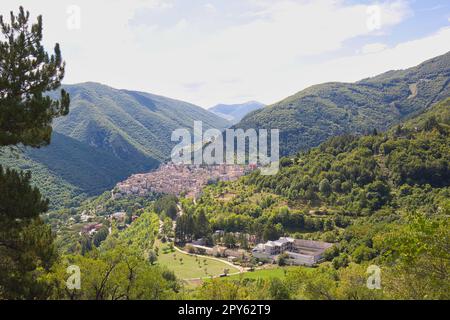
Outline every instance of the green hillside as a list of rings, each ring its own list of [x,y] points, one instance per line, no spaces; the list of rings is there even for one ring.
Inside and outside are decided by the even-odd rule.
[[[278,175],[263,176],[255,172],[235,182],[209,186],[197,202],[185,205],[185,214],[195,216],[205,211],[212,230],[224,230],[228,232],[245,232],[255,235],[261,242],[289,235],[296,238],[325,241],[336,244],[325,252],[325,262],[308,273],[300,268],[291,270],[275,284],[284,289],[282,299],[449,299],[450,256],[448,251],[450,231],[448,216],[450,212],[450,98],[386,132],[362,136],[346,135],[331,138],[320,146],[281,161],[282,167]],[[261,283],[273,286],[275,281],[262,279],[252,280],[230,279],[206,283],[196,292],[204,299],[217,298],[216,292],[232,292],[251,299],[267,297],[267,289]],[[382,290],[368,290],[366,272],[369,265],[379,266],[382,270]],[[279,299],[278,295],[271,294],[270,298]],[[237,238],[237,245],[246,244]]]
[[[170,152],[174,145],[171,141],[172,131],[178,128],[192,128],[194,121],[202,121],[205,129],[212,128],[223,129],[228,125],[227,121],[195,105],[146,93],[114,89],[94,82],[63,86],[71,97],[70,114],[54,122],[54,132],[50,146],[39,149],[25,149],[25,153],[20,153],[18,159],[7,151],[0,153],[1,163],[9,166],[32,171],[35,183],[51,201],[52,205],[72,205],[78,202],[77,195],[95,195],[113,187],[116,183],[135,173],[148,171],[156,167],[170,156]]]
[[[128,162],[136,160],[135,166],[144,165],[142,159],[136,159],[136,150],[144,154],[146,158],[151,158],[161,161],[167,159],[174,144],[170,141],[172,132],[175,128],[192,128],[194,121],[202,121],[205,128],[224,128],[228,125],[227,121],[197,106],[184,102],[146,93],[115,89],[96,83],[86,83],[77,85],[63,86],[70,93],[72,102],[69,116],[58,119],[54,124],[55,131],[102,150],[112,153],[116,157]]]
[[[403,221],[406,215],[413,213],[424,213],[431,216],[439,214],[445,206],[449,206],[450,184],[450,98],[420,115],[385,133],[362,136],[346,135],[332,138],[318,146],[293,158],[283,158],[279,174],[272,176],[263,176],[257,171],[234,183],[223,183],[208,187],[196,205],[191,205],[185,212],[194,214],[202,211],[206,213],[213,230],[224,230],[228,232],[246,232],[257,235],[261,241],[272,240],[284,235],[334,242],[351,241],[346,236],[348,228],[366,228],[364,237],[372,237],[377,233],[385,230],[386,224],[395,221]],[[351,254],[359,246],[362,234],[357,236],[354,244],[342,244],[342,253]]]
[[[385,130],[392,125],[417,114],[433,104],[450,96],[450,52],[442,56],[427,61],[416,67],[400,71],[391,71],[373,78],[365,79],[355,83],[327,83],[310,87],[286,99],[266,108],[252,112],[243,119],[236,127],[243,128],[271,128],[280,129],[281,154],[287,155],[316,146],[331,137],[348,133],[366,133],[374,129]]]
[[[205,281],[198,287],[180,285],[187,298],[210,299],[264,299],[448,299],[450,260],[448,249],[449,233],[448,216],[450,212],[450,99],[446,99],[413,118],[385,132],[362,136],[346,135],[332,138],[318,146],[291,158],[282,158],[280,174],[262,177],[257,171],[234,182],[222,182],[208,186],[197,201],[184,198],[179,199],[185,221],[184,232],[193,237],[202,225],[213,242],[215,230],[223,230],[234,245],[244,249],[252,248],[242,233],[252,234],[260,242],[277,239],[282,236],[325,241],[335,244],[324,253],[325,261],[316,268],[294,267],[257,271],[239,276]],[[156,214],[150,214],[166,201],[178,201],[169,198],[153,204],[144,199],[139,203],[134,199],[113,200],[106,194],[75,210],[66,209],[51,213],[46,217],[52,225],[66,219],[59,234],[59,243],[78,259],[90,258],[100,262],[104,254],[116,249],[125,239],[126,247],[152,258],[151,262],[175,271],[175,275],[187,278],[221,271],[206,264],[203,259],[192,259],[171,251],[169,244],[153,247],[154,231],[158,224]],[[100,256],[77,234],[82,225],[71,223],[69,217],[75,219],[86,210],[94,212],[98,223],[110,212],[122,210],[131,215],[142,215],[127,231],[112,233],[99,247]],[[382,290],[368,290],[366,270],[371,264],[382,268]],[[172,221],[162,209],[159,217],[168,220],[170,230]],[[86,272],[95,274],[95,268],[87,266]],[[176,224],[181,225],[181,217]]]
[[[222,183],[207,188],[198,203],[191,208],[192,212],[206,211],[213,230],[219,229],[231,232],[246,232],[258,235],[261,240],[272,240],[286,234],[333,242],[340,240],[341,230],[352,224],[378,222],[398,220],[403,213],[419,211],[429,214],[438,212],[448,200],[450,189],[450,130],[449,126],[450,98],[421,115],[383,134],[362,136],[346,135],[332,138],[318,146],[293,158],[282,158],[280,172],[272,176],[263,176],[257,171],[233,183]]]
[[[369,215],[391,201],[393,196],[400,188],[411,189],[417,187],[445,188],[450,186],[450,117],[450,99],[447,99],[424,113],[394,128],[387,133],[360,137],[349,135],[332,138],[318,147],[299,155],[293,159],[283,159],[280,173],[275,176],[262,176],[256,173],[247,178],[249,183],[256,186],[258,190],[270,191],[283,196],[292,201],[315,206],[326,205],[341,208],[342,213],[348,213],[352,215]]]

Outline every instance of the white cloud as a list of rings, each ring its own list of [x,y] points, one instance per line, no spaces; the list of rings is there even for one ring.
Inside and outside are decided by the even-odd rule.
[[[445,29],[430,37],[388,48],[376,39],[377,35],[388,33],[390,29],[412,14],[406,0],[377,2],[380,13],[381,29],[372,32],[367,26],[367,20],[371,18],[367,11],[368,5],[352,4],[337,0],[300,1],[292,0],[239,0],[239,6],[246,4],[245,10],[227,13],[208,2],[200,3],[198,16],[184,12],[177,0],[168,1],[160,0],[81,0],[77,2],[81,9],[82,30],[71,31],[66,28],[66,9],[74,0],[42,1],[22,0],[23,5],[33,13],[44,14],[45,43],[50,45],[60,41],[64,57],[67,62],[66,82],[98,81],[115,87],[142,90],[188,101],[207,107],[219,102],[241,102],[240,99],[257,100],[267,103],[275,102],[307,86],[324,81],[336,80],[351,81],[385,71],[390,68],[408,66],[444,52],[449,41],[449,32]],[[159,24],[151,19],[144,24],[130,24],[136,14],[147,10],[155,11],[161,19],[171,14],[172,23]],[[337,52],[346,47],[348,41],[359,37],[368,37],[366,44],[361,44],[361,52],[351,57],[335,58]],[[0,13],[17,7],[16,0],[1,0]],[[238,20],[234,25],[220,24],[230,16]],[[311,58],[326,56],[325,62],[310,62]],[[205,14],[205,10],[215,10],[214,16]]]
[[[306,82],[319,83],[330,81],[339,81],[352,82],[360,80],[364,78],[374,76],[390,70],[395,70],[404,69],[415,66],[433,57],[447,53],[449,50],[448,43],[450,43],[450,26],[440,30],[434,34],[423,38],[401,43],[393,47],[371,54],[358,54],[330,60],[326,62],[303,69],[308,73],[314,69],[314,75],[309,81],[305,81],[299,86],[306,86],[310,84]]]
[[[361,53],[365,54],[369,54],[381,52],[387,48],[387,45],[382,43],[371,43],[363,46],[361,50]]]
[[[179,20],[175,26],[176,29],[185,29],[189,27],[189,23],[187,19],[185,18],[183,18]]]
[[[217,11],[217,9],[213,4],[209,3],[207,3],[204,5],[204,9],[205,8],[207,12],[214,13],[218,12]]]

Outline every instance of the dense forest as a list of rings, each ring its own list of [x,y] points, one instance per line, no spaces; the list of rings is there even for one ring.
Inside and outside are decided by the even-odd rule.
[[[206,212],[210,226],[214,230],[220,229],[229,232],[243,232],[257,235],[261,241],[272,240],[288,235],[298,238],[321,240],[337,244],[324,254],[328,261],[310,273],[290,271],[283,283],[248,282],[231,281],[224,287],[222,281],[205,284],[200,291],[201,297],[242,298],[268,298],[268,292],[274,291],[272,298],[333,299],[397,298],[405,299],[448,298],[449,247],[450,231],[448,220],[450,205],[450,98],[424,113],[384,133],[375,132],[366,136],[344,136],[333,138],[318,147],[281,161],[283,167],[277,176],[263,176],[256,172],[235,183],[223,183],[208,188],[196,205],[188,203],[185,210],[195,219]],[[376,293],[364,288],[364,272],[370,264],[380,265],[385,275],[383,292]]]
[[[300,150],[305,150],[316,146],[332,137],[349,133],[365,134],[375,128],[382,131],[399,122],[418,114],[433,104],[446,98],[450,95],[450,52],[442,56],[434,58],[410,69],[390,72],[354,83],[328,83],[313,86],[268,107],[253,112],[246,116],[236,127],[245,129],[249,128],[280,129],[280,153],[286,156],[294,154]]]

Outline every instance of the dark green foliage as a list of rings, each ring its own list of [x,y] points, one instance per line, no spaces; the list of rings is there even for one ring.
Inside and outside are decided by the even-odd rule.
[[[195,238],[199,239],[202,238],[210,237],[211,231],[210,225],[205,213],[202,209],[196,214],[195,221]]]
[[[350,261],[348,255],[344,253],[340,255],[332,260],[332,264],[335,269],[338,269],[347,267]]]
[[[434,187],[448,187],[450,183],[450,137],[449,122],[438,122],[442,119],[448,119],[445,115],[450,108],[450,98],[432,108],[426,113],[404,124],[400,137],[398,130],[394,130],[385,135],[357,137],[345,136],[331,139],[320,146],[298,156],[295,160],[295,165],[283,167],[277,176],[264,176],[254,173],[247,178],[247,183],[257,186],[258,190],[275,192],[294,202],[308,203],[313,205],[322,203],[340,208],[349,215],[366,215],[378,210],[390,203],[392,187],[400,188],[403,184],[414,185],[430,185]],[[439,112],[444,116],[437,118],[433,115]],[[412,128],[412,124],[419,125]]]
[[[62,90],[60,100],[54,100],[44,95],[46,91],[57,89],[64,76],[64,64],[61,59],[59,45],[55,45],[55,55],[49,56],[41,45],[42,35],[42,18],[38,17],[37,24],[29,25],[29,13],[20,7],[18,16],[11,12],[10,25],[0,15],[0,26],[4,41],[0,41],[0,146],[9,146],[20,144],[37,147],[50,143],[52,118],[67,114],[69,105],[69,95]],[[39,190],[30,184],[31,174],[18,172],[10,169],[5,170],[0,165],[0,299],[45,299],[48,295],[48,287],[42,280],[49,272],[57,256],[53,241],[53,235],[50,227],[44,224],[40,217],[48,208],[48,200],[43,199]]]
[[[104,240],[106,240],[107,236],[108,236],[109,232],[107,227],[102,227],[101,229],[96,232],[93,238],[93,244],[97,247],[99,247]]]
[[[0,220],[14,223],[16,219],[32,219],[37,217],[43,212],[47,211],[48,207],[48,200],[42,199],[40,191],[36,188],[30,185],[31,174],[29,172],[25,173],[19,173],[13,170],[8,169],[4,170],[2,166],[0,166]]]
[[[397,123],[419,113],[433,104],[450,96],[450,83],[449,79],[450,61],[450,53],[425,62],[419,66],[402,71],[391,71],[376,77],[363,80],[352,84],[342,83],[329,83],[313,86],[269,107],[253,112],[245,117],[236,127],[245,129],[249,128],[280,129],[280,150],[283,155],[287,155],[316,146],[334,136],[350,133],[364,134],[369,132],[373,133],[384,130]]]
[[[148,260],[151,265],[154,265],[157,260],[157,256],[154,250],[150,250],[148,253]]]
[[[276,278],[272,279],[271,278],[269,290],[271,299],[276,300],[287,300],[290,298],[290,294],[288,289],[285,283],[283,283],[280,279]]]
[[[227,248],[234,248],[236,245],[236,239],[233,234],[229,233],[226,233],[223,240],[224,244]]]
[[[322,180],[319,185],[319,190],[323,195],[328,196],[329,196],[332,190],[331,184],[330,184],[329,180],[325,178],[325,179]]]
[[[0,234],[0,299],[46,299],[49,288],[45,283],[41,283],[40,279],[50,272],[51,267],[57,258],[57,253],[53,244],[54,236],[49,226],[45,225],[40,219],[37,218],[18,223],[12,228],[4,229],[5,221],[1,221]]]
[[[279,266],[286,266],[287,264],[287,260],[289,259],[289,255],[285,253],[278,255],[278,257],[277,262]]]
[[[195,231],[195,221],[193,215],[189,213],[180,216],[177,220],[176,228],[175,230],[175,234],[177,242],[185,243],[193,240]]]
[[[154,204],[154,208],[155,212],[159,215],[164,215],[171,218],[171,219],[175,219],[177,215],[177,210],[178,212],[177,206],[178,200],[176,196],[170,195],[164,195],[156,200]]]
[[[49,270],[56,257],[56,253],[53,243],[53,235],[50,227],[40,220],[39,215],[47,210],[48,201],[42,198],[39,190],[29,185],[30,173],[21,173],[11,170],[4,170],[0,165],[0,298],[13,299],[32,299],[37,297],[45,298],[47,288],[38,282],[39,276]]]
[[[11,12],[9,24],[0,14],[0,24],[2,40],[0,38],[0,146],[21,144],[37,147],[49,144],[52,130],[51,124],[53,119],[68,113],[70,100],[66,91],[62,90],[60,100],[56,100],[44,95],[45,92],[58,89],[64,76],[65,64],[62,60],[59,44],[55,45],[54,54],[49,56],[42,45],[42,17],[38,15],[37,22],[31,25],[29,20],[30,16],[21,6],[18,15]]]
[[[273,241],[278,239],[282,234],[281,228],[279,224],[275,225],[268,223],[265,227],[264,229],[263,238],[266,241]]]

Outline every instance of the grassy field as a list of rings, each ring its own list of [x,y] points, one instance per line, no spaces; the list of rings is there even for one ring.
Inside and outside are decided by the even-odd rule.
[[[230,273],[238,272],[238,270],[222,262],[205,258],[206,257],[198,256],[198,257],[189,255],[176,251],[164,253],[164,249],[169,247],[168,246],[157,241],[156,245],[159,249],[159,254],[157,262],[158,264],[162,265],[175,272],[176,276],[181,279],[186,279],[203,278],[213,276],[217,276],[223,273],[225,269],[229,269]]]
[[[258,270],[256,270],[252,272],[248,272],[238,275],[237,275],[230,276],[224,279],[228,279],[231,280],[248,279],[263,279],[278,278],[283,279],[288,271],[290,270],[294,270],[300,268],[302,268],[306,270],[314,270],[311,268],[303,267],[299,267],[297,266],[295,267],[276,267],[268,269]]]

